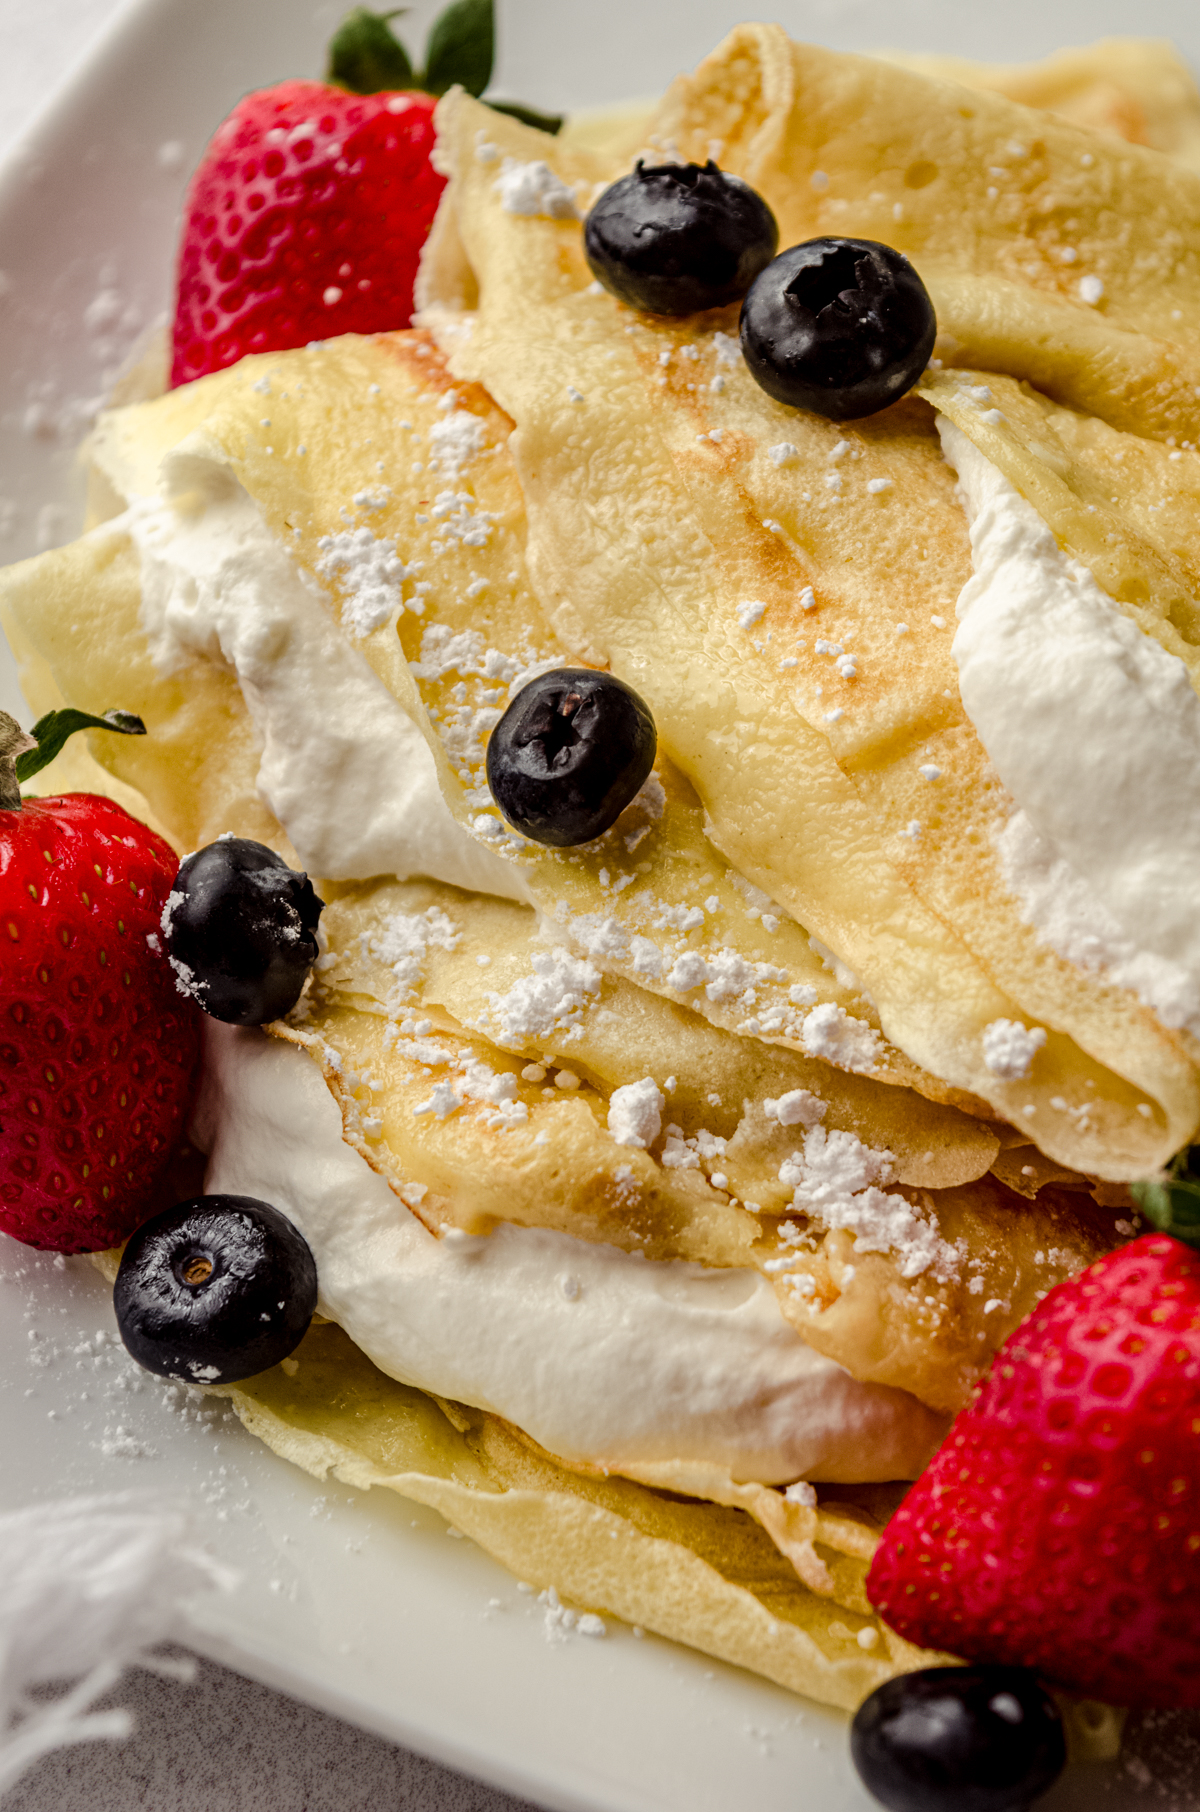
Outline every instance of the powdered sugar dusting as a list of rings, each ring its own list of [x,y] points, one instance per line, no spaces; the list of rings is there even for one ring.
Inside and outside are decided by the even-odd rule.
[[[392,1004],[399,1005],[413,1000],[423,978],[428,950],[431,945],[450,951],[457,946],[461,935],[450,918],[435,905],[420,914],[396,913],[388,917],[377,935],[363,937],[369,953],[391,970],[396,979],[396,992]]]
[[[467,1061],[457,1078],[436,1082],[429,1098],[412,1108],[414,1116],[432,1115],[443,1120],[470,1101],[491,1105],[494,1111],[484,1116],[485,1124],[494,1130],[505,1131],[528,1120],[528,1106],[516,1098],[518,1086],[516,1077],[507,1071],[498,1073],[480,1061]]]
[[[554,1032],[574,1028],[589,997],[599,992],[602,979],[598,969],[560,946],[532,958],[533,973],[517,981],[506,993],[489,993],[490,1015],[500,1042],[507,1043],[544,1039]]]
[[[482,547],[487,545],[495,518],[492,513],[479,509],[475,498],[468,493],[445,490],[438,494],[430,511],[431,519],[439,524],[439,538],[432,542],[433,551],[440,553],[455,544],[470,547]]]
[[[320,554],[315,566],[319,576],[335,583],[343,599],[342,624],[352,636],[363,637],[384,626],[403,608],[402,585],[410,573],[398,556],[393,538],[377,538],[364,523],[357,527],[319,538],[317,545]],[[412,599],[410,607],[417,616],[423,613],[423,599]]]
[[[852,1018],[843,1008],[832,1003],[822,1003],[811,1010],[804,1019],[801,1035],[803,1046],[810,1055],[820,1057],[847,1069],[868,1072],[876,1066],[881,1052],[881,1041],[877,1032],[866,1022]]]
[[[607,1122],[609,1130],[616,1144],[646,1150],[660,1135],[665,1097],[650,1076],[642,1080],[619,1087],[611,1094]]]
[[[807,1089],[795,1089],[776,1099],[768,1098],[763,1103],[764,1112],[769,1119],[775,1120],[782,1126],[802,1125],[809,1129],[819,1123],[824,1117],[827,1110],[827,1105]]]
[[[506,156],[503,161],[500,174],[494,184],[504,210],[513,215],[532,217],[540,216],[554,219],[577,220],[580,215],[573,192],[542,159],[525,162]]]
[[[482,451],[487,441],[483,422],[468,411],[456,409],[434,424],[429,431],[430,465],[449,480],[455,481],[465,465]]]
[[[901,1277],[912,1278],[931,1270],[940,1282],[958,1277],[966,1253],[961,1241],[954,1246],[943,1240],[934,1220],[916,1210],[905,1197],[879,1187],[891,1179],[894,1155],[867,1147],[851,1132],[814,1126],[805,1135],[803,1150],[794,1152],[779,1169],[779,1180],[794,1190],[793,1209],[823,1228],[851,1230],[858,1250],[897,1253]],[[784,1245],[798,1246],[804,1232],[796,1223],[785,1223],[780,1232]],[[768,1263],[768,1269],[787,1274],[800,1260],[787,1254]]]
[[[1021,1022],[1001,1018],[989,1023],[984,1029],[982,1040],[985,1065],[990,1072],[1005,1080],[1019,1080],[1027,1077],[1037,1051],[1045,1044],[1047,1035],[1041,1027],[1028,1028]]]

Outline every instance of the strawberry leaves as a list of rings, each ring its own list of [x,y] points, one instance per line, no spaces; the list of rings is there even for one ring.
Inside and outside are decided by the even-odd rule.
[[[386,90],[419,90],[439,97],[455,84],[479,98],[491,82],[495,50],[494,0],[454,0],[432,25],[426,45],[424,70],[418,70],[391,28],[391,21],[401,15],[405,8],[380,14],[360,5],[346,16],[330,41],[326,79],[349,91],[365,95]],[[555,134],[562,125],[562,116],[546,114],[518,103],[491,102],[495,109],[538,129]]]
[[[357,7],[345,17],[329,43],[327,79],[353,92],[365,94],[388,90],[407,90],[419,85],[407,53],[390,28],[390,20],[399,13],[375,14],[365,7]]]
[[[457,83],[473,96],[481,96],[491,79],[494,56],[494,0],[455,0],[435,21],[430,32],[426,49],[426,68],[422,85],[429,92],[439,96]]]
[[[31,733],[24,732],[13,718],[0,711],[0,809],[21,809],[20,786],[31,779],[57,756],[70,736],[82,729],[102,729],[128,735],[146,735],[144,722],[132,713],[114,709],[100,716],[69,708],[47,713],[36,722]]]
[[[1193,1247],[1200,1247],[1200,1172],[1193,1167],[1192,1158],[1200,1159],[1200,1147],[1193,1146],[1179,1152],[1164,1175],[1149,1180],[1133,1182],[1130,1189],[1143,1215],[1157,1229]]]

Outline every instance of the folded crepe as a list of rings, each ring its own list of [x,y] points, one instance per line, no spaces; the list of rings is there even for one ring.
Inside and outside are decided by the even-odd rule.
[[[1009,806],[961,701],[950,653],[954,603],[972,570],[966,523],[932,413],[914,399],[846,430],[772,401],[737,363],[730,317],[671,323],[636,318],[591,284],[575,224],[507,212],[488,149],[527,159],[535,144],[455,95],[443,109],[439,144],[452,181],[423,272],[424,303],[441,325],[454,374],[484,383],[517,424],[511,445],[529,516],[527,555],[541,601],[569,647],[605,660],[648,698],[667,754],[700,795],[711,842],[847,965],[876,1006],[885,1035],[925,1070],[982,1098],[1058,1160],[1117,1180],[1159,1163],[1191,1135],[1197,1112],[1194,1035],[1123,990],[1048,951],[1000,878],[992,837]],[[1200,202],[1198,180],[1156,156],[988,97],[965,107],[956,87],[794,45],[772,29],[746,27],[665,98],[661,132],[686,155],[721,137],[725,162],[762,188],[780,215],[784,240],[828,230],[898,240],[930,284],[944,326],[943,294],[976,297],[951,327],[973,366],[993,365],[990,321],[1022,321],[1018,376],[1040,376],[1070,394],[1097,329],[1093,309],[1049,292],[1042,269],[1023,276],[1034,204],[977,219],[976,164],[1037,131],[1057,182],[1082,182],[1101,237],[1140,231],[1142,190],[1186,238]],[[1184,559],[1155,548],[1124,492],[1105,507],[1126,525],[1119,553],[1102,526],[1075,549],[1176,655],[1192,629]],[[914,190],[887,225],[865,187],[942,132],[943,174]],[[989,1061],[988,1027],[1031,1022],[1046,1039],[1026,1076]],[[1167,279],[1161,236],[1155,313],[1170,322],[1185,361],[1190,268],[1185,257]],[[1141,267],[1132,244],[1111,281],[1112,315],[1140,316],[1144,300],[1124,266]],[[537,143],[564,183],[583,180],[583,158]],[[1137,359],[1158,359],[1162,343],[1122,327]],[[1106,358],[1101,405],[1111,405],[1126,366]],[[1151,462],[1178,450],[1139,436]],[[1116,183],[1130,214],[1101,207]],[[830,188],[806,180],[818,165]],[[1030,441],[1014,419],[1004,432]],[[852,675],[834,663],[850,650]]]
[[[0,609],[32,706],[138,710],[151,735],[95,742],[102,780],[185,850],[227,832],[263,840],[312,873],[325,900],[325,952],[299,1011],[274,1033],[329,1086],[346,1144],[390,1193],[391,1212],[446,1242],[517,1228],[769,1282],[786,1322],[904,1422],[909,1453],[927,1453],[1006,1335],[1051,1286],[1133,1231],[1125,1185],[1188,1141],[1200,1116],[1196,1034],[1104,965],[1054,948],[1025,916],[1000,847],[1013,807],[960,697],[954,609],[972,575],[968,461],[1025,500],[1134,633],[1192,672],[1194,534],[1176,445],[1192,423],[1189,252],[1200,182],[1154,153],[909,70],[792,45],[777,28],[745,27],[667,95],[646,137],[746,175],[776,208],[785,242],[823,232],[880,237],[909,252],[935,297],[943,339],[919,396],[846,428],[776,405],[750,381],[736,347],[736,310],[672,324],[637,316],[598,291],[582,258],[578,213],[624,163],[526,129],[455,93],[439,109],[439,148],[451,180],[421,276],[426,329],[264,356],[104,418],[92,442],[94,525],[79,541],[0,574]],[[388,1485],[437,1507],[526,1577],[846,1706],[921,1657],[872,1618],[861,1585],[888,1496],[822,1484],[818,1506],[700,1456],[552,1453],[504,1417],[386,1376],[354,1345],[355,1311],[324,1300],[343,1325],[315,1327],[291,1362],[230,1392],[247,1425],[314,1473]],[[533,673],[579,660],[609,666],[648,699],[660,732],[657,770],[610,833],[578,850],[545,850],[509,831],[485,787],[485,741],[508,700]],[[613,1096],[646,1080],[661,1094],[662,1135],[621,1142]],[[503,205],[506,161],[540,164],[550,212],[515,215]],[[1101,280],[1102,309],[1078,296],[1080,271]]]
[[[354,876],[421,869],[433,856],[433,826],[408,843],[366,789],[401,752],[366,729],[369,710],[390,707],[389,726],[422,725],[445,795],[466,824],[497,830],[482,779],[483,738],[529,670],[572,658],[540,614],[525,573],[525,512],[510,453],[488,399],[450,390],[442,359],[424,336],[412,333],[253,360],[105,421],[92,455],[124,498],[152,498],[163,481],[177,500],[113,518],[76,543],[8,572],[4,594],[14,643],[52,651],[57,688],[84,706],[118,693],[155,732],[130,751],[99,751],[185,849],[226,831],[263,837],[323,878],[329,946],[302,1028],[354,1127],[356,1108],[330,1052],[355,1073],[386,1077],[382,1138],[367,1155],[398,1187],[431,1191],[421,1215],[477,1233],[497,1219],[558,1227],[660,1256],[763,1268],[804,1338],[864,1380],[905,1389],[942,1413],[959,1407],[999,1342],[1046,1289],[1112,1243],[1126,1197],[1088,1190],[1019,1132],[932,1098],[946,1091],[884,1042],[856,979],[719,855],[688,783],[667,763],[607,836],[581,851],[553,851],[484,835],[475,886],[525,895],[533,904],[414,881],[352,886]],[[223,486],[252,502],[311,586],[280,609],[299,678],[266,680],[238,640],[237,555],[210,582],[233,602],[220,647],[174,645],[169,673],[153,565],[154,525],[188,523]],[[506,1074],[529,1117],[499,1132],[486,1124],[496,1107],[484,1099],[445,1119],[412,1112],[430,1092],[430,1030],[455,1033],[438,1066],[452,1079],[474,1060]],[[613,1090],[644,1077],[675,1078],[667,1118],[692,1145],[666,1163],[616,1144],[604,1124]],[[346,722],[311,716],[303,663],[341,660],[355,673],[366,703]],[[449,430],[472,449],[458,466],[451,507],[484,524],[474,544],[452,538],[428,470]],[[817,1202],[806,1178],[833,1134],[845,1135],[868,1168]],[[520,1069],[548,1057],[588,1083],[582,1098],[546,1100]],[[342,774],[339,810],[312,817],[313,762]],[[380,556],[413,576],[390,581],[376,628],[363,623]],[[863,1217],[880,1181],[897,1185],[878,1215],[904,1210],[898,1225],[872,1228]],[[796,1093],[813,1101],[803,1120],[781,1125],[762,1105]],[[315,616],[308,655],[290,604]],[[371,556],[349,572],[335,563],[350,548]],[[634,1169],[638,1190],[614,1187],[615,1172]]]

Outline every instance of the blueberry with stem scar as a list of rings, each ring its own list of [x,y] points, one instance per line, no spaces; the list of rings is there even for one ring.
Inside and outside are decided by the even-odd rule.
[[[165,946],[181,992],[191,995],[210,1016],[230,1024],[259,1025],[283,1016],[296,1004],[318,951],[316,933],[323,905],[305,874],[291,870],[273,850],[253,840],[224,837],[184,859],[161,915]]]
[[[867,240],[826,238],[808,241],[784,251],[758,276],[742,307],[740,325],[741,346],[751,376],[776,400],[838,421],[863,417],[890,406],[911,388],[929,361],[938,329],[932,300],[907,258],[893,248]]]
[[[565,668],[543,673],[519,691],[492,733],[487,750],[487,777],[490,790],[506,820],[528,838],[548,846],[567,847],[590,841],[608,830],[639,790],[652,769],[656,751],[656,730],[650,711],[634,690],[613,675],[584,668]]]
[[[640,160],[634,172],[618,180],[602,193],[589,213],[584,232],[585,253],[594,276],[621,301],[646,312],[673,317],[725,306],[742,298],[778,246],[778,226],[766,201],[743,180],[719,169],[711,159],[704,167],[693,163],[646,167]]]
[[[266,1370],[291,1354],[309,1328],[317,1301],[317,1273],[311,1250],[295,1226],[272,1205],[241,1195],[207,1195],[184,1201],[152,1217],[134,1232],[125,1249],[114,1288],[114,1305],[122,1340],[133,1357],[147,1370],[190,1383],[231,1383]]]

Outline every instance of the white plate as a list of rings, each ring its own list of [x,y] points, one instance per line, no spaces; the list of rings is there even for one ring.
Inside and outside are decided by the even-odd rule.
[[[238,1593],[198,1604],[187,1640],[213,1657],[498,1785],[572,1812],[714,1812],[751,1804],[760,1812],[862,1812],[870,1805],[848,1765],[844,1720],[746,1675],[611,1623],[607,1639],[548,1642],[542,1609],[470,1542],[449,1541],[439,1518],[376,1491],[367,1505],[340,1488],[325,1489],[273,1457],[218,1410],[177,1406],[115,1346],[109,1293],[88,1262],[41,1257],[0,1237],[0,1499],[4,1508],[93,1489],[150,1488],[184,1495],[200,1514],[211,1548],[243,1570]],[[0,386],[0,558],[13,559],[76,533],[81,499],[73,451],[89,406],[138,335],[167,306],[178,197],[208,134],[242,91],[289,74],[315,74],[337,4],[309,12],[289,0],[147,0],[129,11],[0,176],[0,323],[4,333]],[[500,91],[543,106],[580,106],[656,89],[710,48],[741,13],[729,0],[608,0],[604,7],[553,0],[502,0]],[[1200,18],[1190,0],[1146,0],[1136,9],[1107,0],[1011,0],[1003,7],[965,7],[953,0],[794,0],[767,8],[796,34],[850,49],[887,44],[1017,60],[1120,29],[1171,36],[1200,63]],[[1096,1774],[1073,1772],[1046,1804],[1065,1809],[1096,1804]],[[21,711],[11,659],[0,642],[0,706]],[[1126,1776],[1103,1796],[1114,1812],[1143,1802]],[[418,39],[434,7],[425,0],[404,23]]]

